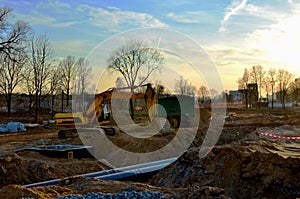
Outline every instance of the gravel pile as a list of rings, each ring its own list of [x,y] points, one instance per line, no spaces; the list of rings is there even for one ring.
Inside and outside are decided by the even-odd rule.
[[[126,191],[123,192],[118,194],[106,193],[108,194],[102,193],[88,193],[83,195],[79,194],[74,194],[63,196],[57,197],[57,199],[129,199],[127,198],[134,199],[167,199],[159,192],[147,191],[135,192],[137,191],[124,192]]]

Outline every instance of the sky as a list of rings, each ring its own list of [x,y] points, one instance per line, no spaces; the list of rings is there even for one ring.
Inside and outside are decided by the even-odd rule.
[[[243,75],[244,69],[257,65],[261,65],[265,68],[284,68],[299,78],[300,72],[298,68],[300,47],[300,29],[298,28],[300,19],[300,1],[292,0],[268,0],[264,1],[250,0],[213,0],[209,1],[197,0],[150,0],[146,1],[136,0],[124,0],[120,1],[110,0],[76,0],[25,1],[19,0],[0,0],[0,6],[7,6],[13,9],[16,18],[28,22],[36,34],[47,34],[51,42],[56,57],[64,57],[69,55],[94,59],[90,61],[94,69],[94,81],[103,84],[111,78],[98,78],[104,74],[104,70],[106,57],[113,49],[124,42],[124,38],[143,36],[155,45],[165,48],[165,52],[167,69],[163,72],[154,74],[155,77],[161,76],[159,81],[174,82],[178,75],[182,75],[199,88],[203,82],[213,88],[213,82],[220,82],[226,90],[237,90],[237,79]],[[156,36],[152,41],[151,35]],[[191,47],[186,45],[191,43]]]

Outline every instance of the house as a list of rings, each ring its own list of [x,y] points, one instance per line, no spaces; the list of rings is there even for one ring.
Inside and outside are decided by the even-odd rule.
[[[229,101],[232,102],[245,102],[246,97],[245,93],[246,95],[246,90],[240,89],[242,90],[230,90],[229,93]]]

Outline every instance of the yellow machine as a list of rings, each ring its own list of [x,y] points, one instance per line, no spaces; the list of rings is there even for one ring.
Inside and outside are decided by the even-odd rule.
[[[120,90],[129,89],[129,87],[120,88],[116,89],[112,89],[108,90],[96,95],[94,101],[90,106],[85,113],[80,112],[76,113],[59,113],[55,114],[54,119],[57,126],[68,127],[74,127],[75,125],[90,126],[98,124],[102,125],[109,124],[113,125],[112,117],[110,117],[111,114],[105,117],[104,112],[105,107],[109,104],[113,94],[113,99],[127,99],[129,95],[131,99],[144,99],[147,111],[148,118],[150,121],[153,117],[154,112],[150,112],[150,107],[154,104],[156,104],[155,92],[150,83],[142,86],[147,86],[146,93],[133,93],[133,94],[126,92],[117,92]],[[63,129],[59,130],[58,135],[61,139],[71,136],[73,136],[77,129],[73,129],[67,128],[69,129]],[[102,127],[106,130],[110,130],[114,128],[110,127]]]
[[[85,117],[83,113],[79,112],[77,113],[59,113],[55,114],[54,119],[56,123],[57,126],[74,126],[74,122],[77,123],[88,124],[88,119]]]

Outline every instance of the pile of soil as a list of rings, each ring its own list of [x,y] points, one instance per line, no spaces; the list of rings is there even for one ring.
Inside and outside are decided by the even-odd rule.
[[[17,184],[22,185],[54,179],[57,179],[70,176],[104,170],[110,168],[96,160],[91,158],[81,159],[72,159],[50,158],[41,155],[37,152],[29,151],[24,151],[22,152],[14,153],[10,155],[7,155],[0,157],[0,187],[11,184]]]
[[[214,147],[208,155],[200,160],[199,155],[199,148],[194,148],[189,150],[174,163],[160,171],[151,181],[151,185],[163,187],[174,188],[180,187],[185,188],[199,186],[199,187],[206,186],[216,187],[225,189],[225,195],[234,198],[261,198],[265,197],[270,198],[291,198],[300,197],[300,159],[291,157],[285,158],[277,154],[268,152],[261,147],[261,143],[257,146],[246,145],[234,146],[230,145]],[[263,145],[272,147],[272,143],[266,140]]]
[[[153,191],[162,193],[165,198],[186,198],[213,199],[217,198],[224,199],[229,198],[225,196],[225,190],[220,188],[205,186],[201,187],[195,186],[196,187],[180,188],[165,188],[157,187],[145,184],[130,182],[106,181],[92,179],[82,178],[75,178],[71,184],[63,182],[60,186],[51,186],[30,188],[26,189],[19,185],[10,185],[3,187],[0,191],[0,198],[23,198],[50,199],[71,194],[103,193],[120,193],[124,191],[128,192],[133,191],[139,192],[140,191]]]

